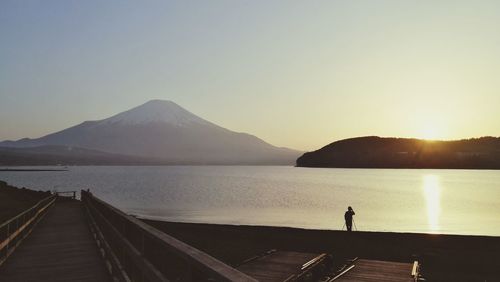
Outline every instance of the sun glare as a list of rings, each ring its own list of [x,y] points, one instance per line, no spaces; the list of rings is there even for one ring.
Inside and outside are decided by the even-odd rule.
[[[445,139],[444,132],[443,128],[442,128],[436,124],[432,124],[428,125],[422,126],[420,130],[418,131],[417,138],[421,139],[430,140],[441,140]]]
[[[436,129],[431,127],[429,127],[422,131],[420,135],[420,138],[428,140],[435,140],[439,138],[439,135]]]
[[[439,219],[441,210],[440,203],[440,194],[441,190],[439,182],[439,178],[435,175],[425,175],[423,179],[423,190],[426,202],[427,208],[427,213],[429,229],[434,232],[439,230]]]

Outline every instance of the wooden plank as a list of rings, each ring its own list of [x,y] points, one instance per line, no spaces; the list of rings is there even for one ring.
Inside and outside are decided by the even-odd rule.
[[[301,270],[303,270],[312,265],[326,256],[326,254],[321,254],[321,255],[316,257],[302,265]]]
[[[371,260],[359,259],[353,264],[354,268],[351,269],[342,276],[335,280],[337,282],[360,281],[361,282],[409,282],[414,280],[411,274],[413,264],[409,263],[389,262],[385,261]]]
[[[58,199],[55,205],[27,238],[0,269],[0,281],[88,281],[111,281],[103,261],[100,257],[98,249],[86,224],[82,207],[80,201]]]
[[[355,266],[356,265],[352,265],[348,267],[337,275],[331,279],[330,278],[329,282],[338,281],[338,279],[339,279],[348,272],[352,270]]]
[[[317,254],[293,252],[278,251],[263,256],[257,259],[252,260],[238,267],[237,269],[261,282],[270,282],[285,281],[297,278],[302,273],[311,266],[325,258],[326,254]]]

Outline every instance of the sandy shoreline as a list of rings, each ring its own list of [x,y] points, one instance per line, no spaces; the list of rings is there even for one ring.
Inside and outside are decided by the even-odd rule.
[[[236,266],[246,259],[272,249],[333,254],[335,259],[341,260],[355,257],[403,262],[411,262],[418,259],[422,264],[425,277],[430,281],[498,281],[498,269],[500,269],[500,237],[483,236],[449,235],[406,233],[374,232],[356,232],[348,233],[344,231],[312,230],[282,227],[246,226],[166,222],[150,220],[143,220],[149,224],[175,237],[208,253],[226,263]]]

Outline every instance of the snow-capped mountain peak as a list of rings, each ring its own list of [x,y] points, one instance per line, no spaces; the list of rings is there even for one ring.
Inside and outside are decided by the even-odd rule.
[[[166,123],[177,126],[184,126],[190,124],[213,125],[213,124],[193,114],[171,101],[163,100],[151,100],[144,104],[101,121],[101,124],[117,123],[130,125],[134,125],[152,123]]]

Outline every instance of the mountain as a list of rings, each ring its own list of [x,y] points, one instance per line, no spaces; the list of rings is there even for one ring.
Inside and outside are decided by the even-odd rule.
[[[303,154],[296,162],[296,166],[303,167],[361,168],[438,168],[461,169],[500,169],[500,138],[490,137],[485,137],[452,141],[433,141],[403,138],[384,138],[373,136],[347,139],[334,142],[316,151]]]
[[[87,121],[73,127],[36,139],[23,139],[16,141],[8,141],[0,142],[0,147],[34,147],[52,145],[77,147],[110,153],[131,156],[160,159],[165,162],[179,164],[293,164],[300,152],[289,149],[275,147],[252,135],[234,132],[207,121],[193,114],[171,101],[153,100],[140,106],[105,119],[96,121]]]

